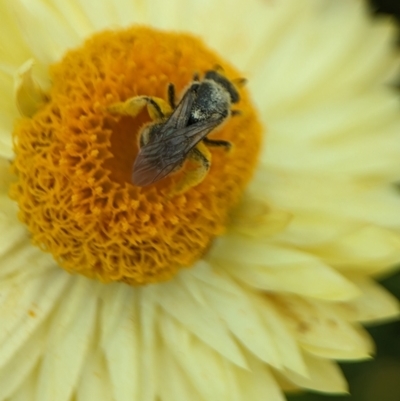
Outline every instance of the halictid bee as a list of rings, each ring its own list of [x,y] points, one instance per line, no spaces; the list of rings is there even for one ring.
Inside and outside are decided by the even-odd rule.
[[[122,103],[118,103],[109,107],[110,112],[134,116],[146,105],[150,116],[153,121],[141,129],[139,141],[140,149],[133,167],[132,182],[138,186],[146,186],[154,183],[179,170],[187,159],[194,161],[198,166],[195,170],[188,172],[173,192],[174,195],[184,192],[191,187],[197,185],[203,180],[209,169],[211,155],[206,146],[213,146],[222,147],[229,150],[232,144],[228,141],[208,139],[207,135],[217,128],[231,115],[240,113],[230,108],[232,104],[239,102],[240,97],[235,85],[217,70],[211,70],[206,72],[202,81],[196,74],[193,81],[185,91],[178,105],[175,104],[175,88],[173,84],[168,85],[168,103],[159,98],[143,96],[133,97]],[[244,84],[245,79],[238,79],[234,81],[238,86]]]

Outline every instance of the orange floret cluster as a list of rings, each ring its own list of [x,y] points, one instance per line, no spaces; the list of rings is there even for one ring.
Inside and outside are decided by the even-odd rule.
[[[28,227],[34,243],[51,254],[64,269],[106,282],[121,281],[134,285],[158,282],[171,278],[180,268],[189,267],[204,254],[214,238],[224,232],[232,207],[237,203],[256,166],[261,139],[261,127],[245,89],[240,90],[241,100],[237,107],[242,113],[232,118],[210,137],[232,141],[234,148],[229,153],[219,149],[211,149],[212,163],[210,171],[203,182],[184,193],[169,199],[166,195],[190,166],[148,187],[138,188],[131,183],[132,167],[138,151],[138,134],[142,125],[150,119],[145,110],[134,118],[111,115],[107,110],[108,105],[139,95],[155,96],[165,98],[168,84],[173,82],[179,95],[191,81],[194,73],[203,73],[218,64],[224,68],[227,77],[233,79],[242,76],[197,39],[191,35],[163,32],[145,27],[135,27],[124,30],[102,32],[87,40],[81,48],[67,52],[62,61],[52,66],[50,72],[52,84],[47,103],[31,118],[22,119],[14,130],[15,158],[12,168],[18,178],[11,190],[11,196],[18,202],[20,210],[19,217]]]

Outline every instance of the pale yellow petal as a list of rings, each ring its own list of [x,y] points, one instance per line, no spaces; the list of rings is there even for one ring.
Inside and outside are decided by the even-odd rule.
[[[61,302],[52,319],[48,334],[48,338],[39,372],[37,394],[38,401],[68,401],[76,388],[82,368],[90,355],[89,351],[95,334],[95,320],[97,308],[97,290],[93,286],[93,282],[85,278],[76,277],[71,281],[72,286],[64,295],[63,299],[68,298],[70,302]],[[59,272],[65,275],[67,273]]]
[[[358,295],[358,291],[356,287],[333,269],[311,254],[269,242],[252,240],[241,236],[228,235],[218,239],[210,253],[210,259],[215,260],[228,271],[245,282],[257,288],[272,291],[284,291],[327,300],[341,300],[350,299]]]
[[[140,382],[145,384],[140,387],[140,394],[138,399],[142,401],[153,401],[156,397],[158,389],[157,390],[158,364],[159,366],[158,355],[159,350],[158,343],[159,342],[157,331],[158,307],[154,299],[151,295],[147,295],[147,289],[145,288],[139,290],[137,295],[139,300],[137,306],[139,310],[140,322],[139,326],[141,342],[140,344],[141,350],[139,363],[141,367],[141,375],[138,379]]]
[[[281,373],[285,378],[291,381],[296,385],[302,388],[323,392],[337,394],[348,394],[348,388],[346,380],[337,364],[326,359],[319,358],[305,352],[304,357],[308,370],[308,376],[306,377],[288,371]]]
[[[373,346],[371,340],[366,333],[359,327],[351,324],[341,319],[330,307],[328,303],[314,302],[300,297],[279,295],[266,295],[266,301],[270,303],[271,307],[274,307],[280,315],[288,324],[301,347],[316,356],[332,359],[339,359],[348,360],[369,358],[373,351]]]
[[[139,381],[141,372],[139,363],[141,346],[139,331],[140,321],[137,306],[137,299],[128,286],[120,285],[114,285],[105,288],[101,297],[103,301],[102,315],[100,319],[103,328],[100,343],[104,351],[104,356],[112,388],[113,395],[117,401],[129,401],[138,399],[139,395],[139,386],[145,385]]]
[[[1,296],[0,307],[0,318],[1,322],[0,331],[0,368],[6,369],[8,363],[13,363],[14,355],[18,353],[20,348],[28,341],[33,332],[39,328],[50,315],[55,304],[57,304],[64,294],[65,289],[69,282],[69,278],[65,273],[55,270],[46,274],[20,278],[17,276],[7,279],[3,279],[0,289]]]
[[[44,92],[40,87],[33,77],[32,71],[34,63],[34,59],[30,59],[22,65],[17,71],[15,78],[14,89],[14,101],[22,116],[31,117],[39,110],[46,100],[46,96]]]
[[[58,13],[43,1],[35,1],[34,6],[30,0],[18,0],[11,2],[7,2],[12,18],[17,22],[19,34],[31,52],[30,56],[36,59],[41,64],[47,65],[58,60],[62,57],[66,50],[77,46],[81,43],[81,39],[77,33],[70,24],[68,24],[63,20],[57,17]]]
[[[222,325],[218,314],[211,308],[207,307],[203,307],[179,281],[180,280],[176,279],[173,281],[149,288],[146,288],[146,295],[150,297],[150,291],[154,291],[152,295],[154,299],[164,311],[163,312],[176,319],[190,332],[194,334],[205,343],[231,361],[239,366],[245,367],[246,363],[241,351],[229,332],[226,326]],[[196,310],[195,314],[192,312]]]
[[[163,349],[174,355],[175,359],[181,367],[180,371],[173,372],[173,376],[178,375],[183,372],[192,384],[205,400],[226,400],[237,399],[238,389],[236,388],[237,384],[234,379],[233,374],[234,369],[231,363],[203,342],[198,340],[181,325],[164,315],[159,317],[160,323],[160,330],[162,338],[165,343]],[[165,368],[161,367],[161,373]]]
[[[48,328],[47,324],[42,324],[39,328],[32,332],[29,338],[18,350],[13,356],[12,360],[4,366],[0,368],[0,375],[2,382],[0,389],[0,400],[6,399],[18,391],[19,388],[23,386],[24,381],[29,377],[34,377],[34,371],[43,353],[46,336],[46,332]]]
[[[90,400],[103,401],[109,401],[113,399],[107,366],[105,359],[100,350],[93,350],[89,353],[85,363],[85,365],[80,375],[79,385],[77,386],[76,395],[77,401],[86,401]],[[52,398],[59,400],[63,398]],[[120,401],[117,397],[115,400]]]
[[[400,313],[400,307],[398,299],[378,284],[375,281],[364,276],[349,276],[362,292],[361,296],[349,302],[345,302],[332,305],[332,307],[344,320],[375,324],[398,318]]]
[[[250,370],[248,371],[240,370],[236,367],[236,379],[239,385],[240,396],[239,400],[264,401],[266,400],[271,401],[284,401],[286,399],[277,381],[268,366],[264,364],[260,361],[252,357],[249,360],[249,364]]]
[[[159,379],[159,388],[160,398],[164,401],[185,401],[189,400],[198,401],[203,401],[204,399],[193,385],[188,379],[185,371],[183,371],[181,366],[175,359],[171,353],[165,348],[160,351],[161,355],[160,355],[162,370],[159,374],[158,381]]]

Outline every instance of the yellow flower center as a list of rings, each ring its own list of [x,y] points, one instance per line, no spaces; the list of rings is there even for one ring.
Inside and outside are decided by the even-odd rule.
[[[191,167],[188,162],[179,171],[149,186],[137,187],[132,184],[132,167],[138,152],[138,134],[144,123],[150,120],[145,109],[136,117],[116,116],[107,111],[107,106],[138,95],[154,96],[166,99],[168,83],[173,83],[179,95],[190,83],[195,73],[203,74],[217,65],[222,66],[227,79],[240,78],[241,74],[210,50],[198,39],[186,34],[160,32],[146,27],[134,27],[126,30],[102,32],[89,39],[81,48],[68,52],[62,61],[52,66],[50,72],[52,87],[47,95],[48,101],[30,118],[21,119],[14,130],[15,158],[12,168],[18,179],[11,189],[11,196],[18,202],[20,210],[19,217],[29,228],[33,242],[45,251],[50,252],[64,269],[106,282],[121,281],[134,285],[158,282],[171,278],[180,268],[189,267],[204,254],[214,237],[223,233],[229,218],[229,212],[238,201],[255,168],[261,140],[261,128],[245,88],[239,90],[241,99],[235,106],[241,113],[230,118],[221,128],[210,133],[210,138],[228,140],[234,145],[230,153],[218,148],[209,148],[212,155],[211,168],[203,181],[182,194],[169,198],[168,194]]]

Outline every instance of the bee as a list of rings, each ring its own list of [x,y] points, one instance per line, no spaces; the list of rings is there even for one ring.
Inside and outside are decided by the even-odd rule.
[[[196,163],[197,167],[194,171],[189,171],[173,191],[173,195],[179,194],[200,183],[205,177],[209,170],[211,163],[211,155],[207,147],[221,147],[230,151],[232,144],[228,141],[210,139],[206,136],[219,127],[232,115],[238,114],[239,111],[231,110],[231,105],[240,102],[240,95],[235,85],[242,85],[245,81],[241,78],[233,82],[229,80],[217,70],[208,70],[201,81],[196,73],[193,80],[184,92],[178,105],[175,104],[175,88],[173,84],[168,85],[168,104],[162,99],[154,97],[140,96],[130,98],[125,102],[112,105],[108,109],[115,113],[136,116],[143,107],[147,106],[150,117],[153,121],[142,128],[139,134],[139,152],[133,166],[132,180],[133,184],[141,187],[152,184],[181,169],[185,161],[189,159]]]

